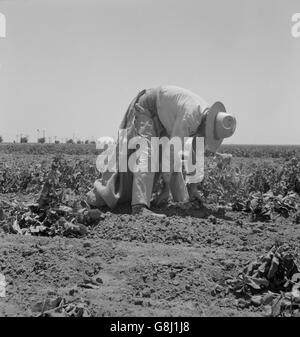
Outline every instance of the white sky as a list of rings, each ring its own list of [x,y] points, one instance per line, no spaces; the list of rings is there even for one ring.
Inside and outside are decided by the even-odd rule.
[[[162,84],[178,85],[194,91],[211,103],[220,99],[231,113],[236,115],[238,124],[235,135],[225,142],[230,143],[275,144],[300,144],[300,40],[292,37],[291,33],[293,13],[300,12],[300,2],[295,0],[82,0],[0,0],[0,12],[5,14],[7,22],[6,39],[0,38],[0,134],[7,140],[11,140],[21,133],[29,135],[31,141],[36,141],[37,129],[46,130],[46,136],[65,138],[75,136],[83,138],[106,136],[116,136],[118,126],[131,100],[139,90]]]

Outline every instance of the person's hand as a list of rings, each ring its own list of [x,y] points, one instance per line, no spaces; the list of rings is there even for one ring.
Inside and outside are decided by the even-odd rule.
[[[170,190],[168,185],[166,184],[165,183],[164,187],[156,200],[155,199],[154,205],[157,206],[162,206],[162,205],[167,203],[169,199],[170,195]]]
[[[188,183],[187,187],[189,195],[190,201],[192,201],[196,200],[201,204],[203,203],[201,195],[197,187],[199,186],[196,184],[191,184],[193,183],[189,184]]]

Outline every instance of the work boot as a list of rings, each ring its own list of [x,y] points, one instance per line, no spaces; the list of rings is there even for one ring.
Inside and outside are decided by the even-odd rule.
[[[155,213],[153,212],[144,205],[137,204],[139,205],[133,205],[132,208],[132,215],[140,215],[145,217],[149,217],[150,216],[154,218],[161,219],[165,218],[166,216],[167,215]]]

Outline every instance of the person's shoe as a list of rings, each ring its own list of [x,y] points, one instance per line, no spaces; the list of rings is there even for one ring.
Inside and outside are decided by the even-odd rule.
[[[155,213],[153,212],[144,205],[133,205],[132,208],[132,215],[140,215],[145,217],[149,217],[149,216],[154,218],[161,219],[166,217],[166,215],[162,214]]]

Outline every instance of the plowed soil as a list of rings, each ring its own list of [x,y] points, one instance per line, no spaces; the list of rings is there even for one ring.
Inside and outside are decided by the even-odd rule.
[[[185,211],[172,208],[157,211],[164,212],[169,216],[161,221],[129,215],[129,209],[117,209],[115,213],[105,212],[105,218],[95,227],[89,229],[89,234],[81,238],[23,236],[4,233],[0,231],[0,259],[1,273],[7,278],[6,298],[0,298],[0,316],[36,316],[35,304],[39,302],[60,296],[69,301],[84,300],[91,316],[263,316],[262,308],[248,305],[236,299],[230,292],[220,291],[225,279],[230,276],[235,276],[242,267],[268,250],[276,241],[295,244],[299,243],[300,235],[300,226],[279,216],[276,220],[268,223],[260,222],[251,222],[248,214],[240,212],[227,212],[225,218],[204,218],[201,210]],[[90,288],[85,286],[97,278],[98,286]]]

